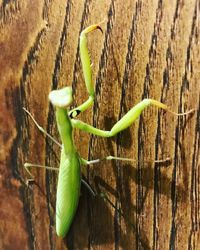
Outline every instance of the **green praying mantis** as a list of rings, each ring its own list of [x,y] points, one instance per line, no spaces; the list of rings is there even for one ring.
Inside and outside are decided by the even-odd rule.
[[[180,114],[170,111],[166,105],[153,99],[145,99],[143,100],[131,109],[114,125],[110,131],[101,130],[76,119],[77,115],[93,105],[95,96],[94,85],[92,81],[92,77],[91,64],[87,46],[87,34],[98,29],[102,31],[100,25],[95,24],[88,27],[81,32],[80,39],[80,55],[86,87],[89,97],[83,104],[70,111],[68,109],[73,100],[72,97],[72,87],[66,87],[59,90],[54,90],[49,93],[49,100],[55,108],[56,121],[62,144],[62,146],[44,130],[39,125],[30,113],[24,108],[27,113],[32,119],[39,129],[61,147],[61,153],[57,188],[56,205],[56,232],[59,237],[65,237],[68,232],[78,206],[81,183],[81,165],[85,165],[101,161],[99,159],[91,161],[86,160],[82,158],[77,151],[73,141],[73,129],[76,128],[95,135],[103,137],[112,137],[129,127],[140,115],[145,108],[152,105],[170,112],[175,115],[185,115],[193,111],[193,110]],[[105,160],[131,160],[131,159],[109,156]],[[42,167],[42,166],[29,163],[25,163],[24,165],[28,172],[31,174],[28,168],[33,166]],[[50,167],[45,167],[48,169],[55,169]]]

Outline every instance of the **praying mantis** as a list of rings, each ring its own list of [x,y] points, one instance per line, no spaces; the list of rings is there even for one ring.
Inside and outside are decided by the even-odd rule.
[[[80,114],[93,105],[95,96],[94,83],[93,85],[91,65],[87,44],[87,34],[98,29],[102,32],[102,30],[99,24],[95,24],[88,27],[81,32],[80,39],[80,55],[85,83],[89,97],[83,104],[71,110],[68,109],[73,100],[72,95],[72,88],[68,86],[58,90],[51,91],[49,95],[49,100],[55,108],[56,121],[62,144],[60,144],[45,131],[41,128],[31,114],[24,108],[26,112],[32,119],[39,129],[61,147],[61,153],[57,188],[56,205],[56,232],[59,237],[65,237],[68,232],[76,212],[79,200],[81,183],[81,165],[85,165],[99,162],[99,159],[91,161],[83,159],[76,150],[73,139],[73,129],[78,129],[102,137],[112,137],[129,127],[140,115],[145,108],[152,105],[165,110],[175,115],[185,115],[193,111],[193,110],[183,113],[176,113],[172,111],[164,104],[153,99],[144,99],[135,106],[130,109],[112,128],[110,131],[102,130],[94,127],[75,118]],[[111,156],[107,156],[105,160],[132,160],[130,159]],[[42,166],[28,163],[23,164],[29,173],[28,168],[33,166],[40,167]],[[54,169],[50,167],[45,168]]]

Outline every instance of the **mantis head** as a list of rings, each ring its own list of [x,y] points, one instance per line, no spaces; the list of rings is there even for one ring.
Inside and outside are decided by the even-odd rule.
[[[73,98],[72,100],[72,88],[70,87],[66,87],[64,88],[63,88],[59,90],[54,90],[49,93],[49,98],[50,102],[54,105],[53,106],[57,107],[64,108],[68,107],[72,102]]]

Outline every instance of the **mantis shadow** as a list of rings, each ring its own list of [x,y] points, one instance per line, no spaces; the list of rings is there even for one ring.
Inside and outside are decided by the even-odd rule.
[[[160,178],[162,182],[159,190],[155,190],[155,173],[160,172],[163,167],[167,167],[172,163],[170,161],[150,164],[145,164],[139,163],[136,167],[130,164],[126,164],[122,163],[120,167],[121,175],[124,178],[119,178],[117,171],[116,164],[113,164],[113,170],[116,177],[117,184],[115,189],[99,176],[94,176],[93,180],[96,193],[99,194],[94,198],[83,185],[82,187],[83,195],[80,199],[80,204],[83,204],[84,201],[88,200],[87,212],[89,229],[88,227],[88,236],[92,241],[92,245],[102,245],[106,243],[113,243],[113,240],[117,241],[120,246],[127,249],[130,245],[130,240],[133,240],[133,234],[135,238],[136,245],[142,249],[150,249],[150,243],[144,231],[139,225],[139,221],[143,211],[145,204],[147,198],[150,190],[154,190],[159,193],[171,199],[172,180],[164,174],[160,173]],[[132,200],[132,189],[131,184],[136,183],[136,193],[135,204]],[[113,239],[113,233],[106,228],[108,222],[112,224],[113,222],[113,227],[115,239]],[[181,186],[176,186],[177,192],[181,194],[185,193],[185,188]],[[94,166],[93,170],[95,173],[95,168],[99,168],[99,164]],[[114,210],[114,217],[112,211],[111,206]],[[132,222],[130,218],[135,218]],[[76,219],[75,219],[74,223],[78,223]],[[73,232],[71,232],[71,237],[72,239]],[[74,241],[68,240],[69,243]],[[105,197],[101,195],[105,193]],[[116,208],[120,205],[120,209]],[[125,225],[121,221],[122,219]],[[80,207],[78,213],[80,212]]]

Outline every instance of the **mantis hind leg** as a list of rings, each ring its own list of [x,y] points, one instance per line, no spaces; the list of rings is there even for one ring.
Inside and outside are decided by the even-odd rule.
[[[95,185],[95,191],[87,182],[87,186],[91,187],[88,189],[94,198],[98,198],[103,201],[108,203],[118,214],[120,216],[124,219],[127,223],[134,231],[136,230],[136,226],[129,220],[131,219],[127,217],[122,210],[119,205],[120,204],[119,200],[119,196],[116,190],[114,189],[101,179],[97,177],[97,178],[94,179]],[[110,194],[115,197],[116,201],[115,203],[110,199],[108,194]],[[102,187],[106,189],[106,192],[102,191],[101,188]],[[92,193],[91,191],[92,189]],[[118,199],[118,203],[117,201]]]
[[[101,191],[100,186],[101,182],[100,184],[99,180],[95,180],[95,182],[96,190],[94,190],[91,186],[86,180],[83,179],[81,180],[82,182],[88,190],[93,197],[98,197],[104,200],[108,201],[108,202],[113,208],[118,209],[114,204],[108,197],[108,195],[104,192]],[[117,197],[116,192],[113,188],[107,186],[108,188],[108,192],[112,194],[116,197]]]

